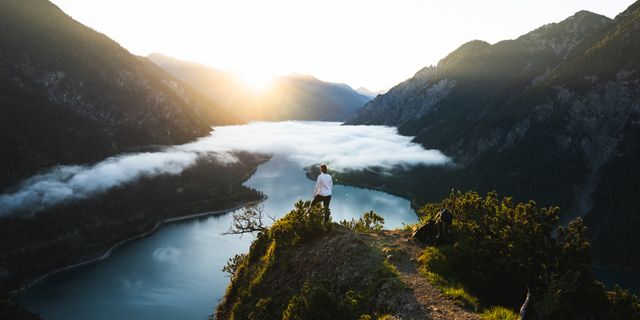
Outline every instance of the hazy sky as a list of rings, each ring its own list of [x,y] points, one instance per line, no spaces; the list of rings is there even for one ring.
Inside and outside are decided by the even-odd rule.
[[[435,64],[448,53],[469,40],[479,39],[494,43],[500,40],[512,39],[544,24],[560,21],[582,9],[602,14],[612,18],[635,1],[631,0],[408,0],[381,1],[371,0],[330,0],[314,1],[296,0],[256,1],[242,0],[52,0],[75,19],[107,35],[135,54],[144,55],[154,52],[159,52],[185,60],[197,61],[223,70],[254,74],[257,78],[268,74],[285,74],[293,72],[311,74],[325,81],[344,82],[354,87],[365,86],[373,90],[388,88],[409,77],[426,65]]]

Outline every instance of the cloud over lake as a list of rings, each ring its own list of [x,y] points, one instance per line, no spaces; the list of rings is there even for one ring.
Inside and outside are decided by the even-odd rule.
[[[29,178],[18,185],[13,192],[0,195],[0,217],[20,212],[35,212],[64,201],[87,198],[117,186],[131,182],[143,176],[152,176],[160,174],[178,174],[195,163],[200,155],[215,155],[220,162],[237,161],[232,152],[244,151],[255,153],[285,155],[302,167],[325,162],[332,170],[363,169],[369,167],[390,168],[396,166],[437,165],[446,163],[450,160],[438,150],[427,150],[411,141],[411,137],[398,135],[396,128],[380,126],[341,126],[340,123],[287,121],[283,122],[256,122],[245,125],[215,127],[211,135],[186,144],[167,148],[163,151],[127,154],[112,157],[91,166],[57,166],[45,173]]]

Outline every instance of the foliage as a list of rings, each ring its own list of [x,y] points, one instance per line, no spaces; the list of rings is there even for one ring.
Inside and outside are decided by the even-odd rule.
[[[494,306],[487,309],[482,312],[481,317],[484,320],[519,320],[519,315],[512,310],[504,307]]]
[[[445,253],[451,250],[449,245],[438,247],[426,247],[417,261],[421,264],[420,271],[427,281],[441,290],[445,296],[453,300],[462,306],[473,310],[477,310],[479,306],[479,302],[477,298],[468,292],[460,282],[458,278],[451,268],[449,261]]]
[[[340,225],[344,226],[356,232],[370,233],[373,232],[380,232],[384,225],[384,218],[373,211],[368,211],[363,214],[358,220],[353,219],[350,221],[344,220],[340,221]]]
[[[331,226],[323,224],[323,210],[317,207],[309,209],[309,202],[298,201],[295,205],[295,209],[291,211],[281,219],[275,222],[268,231],[270,238],[280,245],[291,246],[306,242],[314,238]]]
[[[262,203],[260,203],[255,205],[246,207],[239,211],[232,214],[232,223],[228,232],[223,233],[224,235],[235,234],[253,233],[263,231],[267,229],[263,222],[263,213],[264,207]]]
[[[434,216],[437,209],[446,206],[452,209],[454,217],[453,230],[457,240],[453,245],[426,248],[419,260],[423,267],[423,273],[429,281],[456,296],[463,296],[462,292],[453,290],[458,286],[477,296],[483,305],[504,305],[516,309],[525,298],[527,285],[531,288],[533,298],[526,315],[532,318],[583,319],[590,318],[594,315],[624,314],[626,319],[631,317],[633,308],[622,308],[622,306],[634,306],[638,299],[622,292],[606,294],[603,285],[596,281],[591,270],[591,261],[586,227],[580,219],[573,221],[565,228],[558,226],[558,208],[538,208],[534,202],[516,203],[509,196],[500,200],[495,192],[490,192],[484,198],[473,192],[462,193],[458,192],[452,194],[440,203],[425,205],[420,212],[428,219]]]
[[[317,283],[312,285],[306,282],[300,294],[295,295],[290,299],[288,304],[282,315],[282,320],[297,320],[316,319],[320,320],[324,319],[328,320],[337,319],[359,319],[365,311],[362,301],[363,296],[359,293],[351,290],[347,291],[340,300],[339,294],[332,292],[328,285],[323,283]]]
[[[228,260],[225,266],[223,266],[222,271],[228,273],[232,279],[232,280],[236,273],[239,265],[241,264],[243,260],[247,258],[247,254],[241,253],[243,254],[237,254]]]
[[[611,319],[619,319],[640,320],[640,300],[637,296],[633,295],[627,290],[622,289],[617,285],[614,290],[607,292],[607,297],[610,303],[608,313]]]
[[[454,276],[449,266],[446,256],[436,247],[427,247],[418,259],[421,264],[421,272],[431,284],[441,288],[445,287],[448,283],[453,281],[448,280]]]

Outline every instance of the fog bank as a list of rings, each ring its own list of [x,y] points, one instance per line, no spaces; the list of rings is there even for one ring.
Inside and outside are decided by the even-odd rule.
[[[65,201],[82,199],[93,196],[114,187],[131,182],[143,176],[153,176],[161,174],[179,174],[188,167],[193,165],[200,155],[216,156],[221,163],[238,161],[232,153],[241,151],[255,153],[285,155],[303,167],[319,163],[326,163],[331,170],[362,169],[369,167],[390,168],[396,166],[437,165],[446,163],[450,160],[438,150],[427,150],[411,141],[411,137],[400,136],[395,128],[380,126],[343,126],[334,122],[306,122],[288,121],[284,122],[256,122],[245,125],[215,127],[211,134],[194,142],[168,148],[162,151],[119,155],[90,166],[57,166],[45,173],[29,178],[18,185],[15,192],[0,195],[0,217],[18,213],[30,213],[42,210]]]

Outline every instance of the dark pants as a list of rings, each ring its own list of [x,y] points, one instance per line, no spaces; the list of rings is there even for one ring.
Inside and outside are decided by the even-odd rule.
[[[329,210],[329,206],[331,199],[331,195],[327,196],[316,195],[311,203],[311,208],[320,202],[324,203],[323,204],[324,210],[324,221],[325,223],[329,222],[330,211]]]

